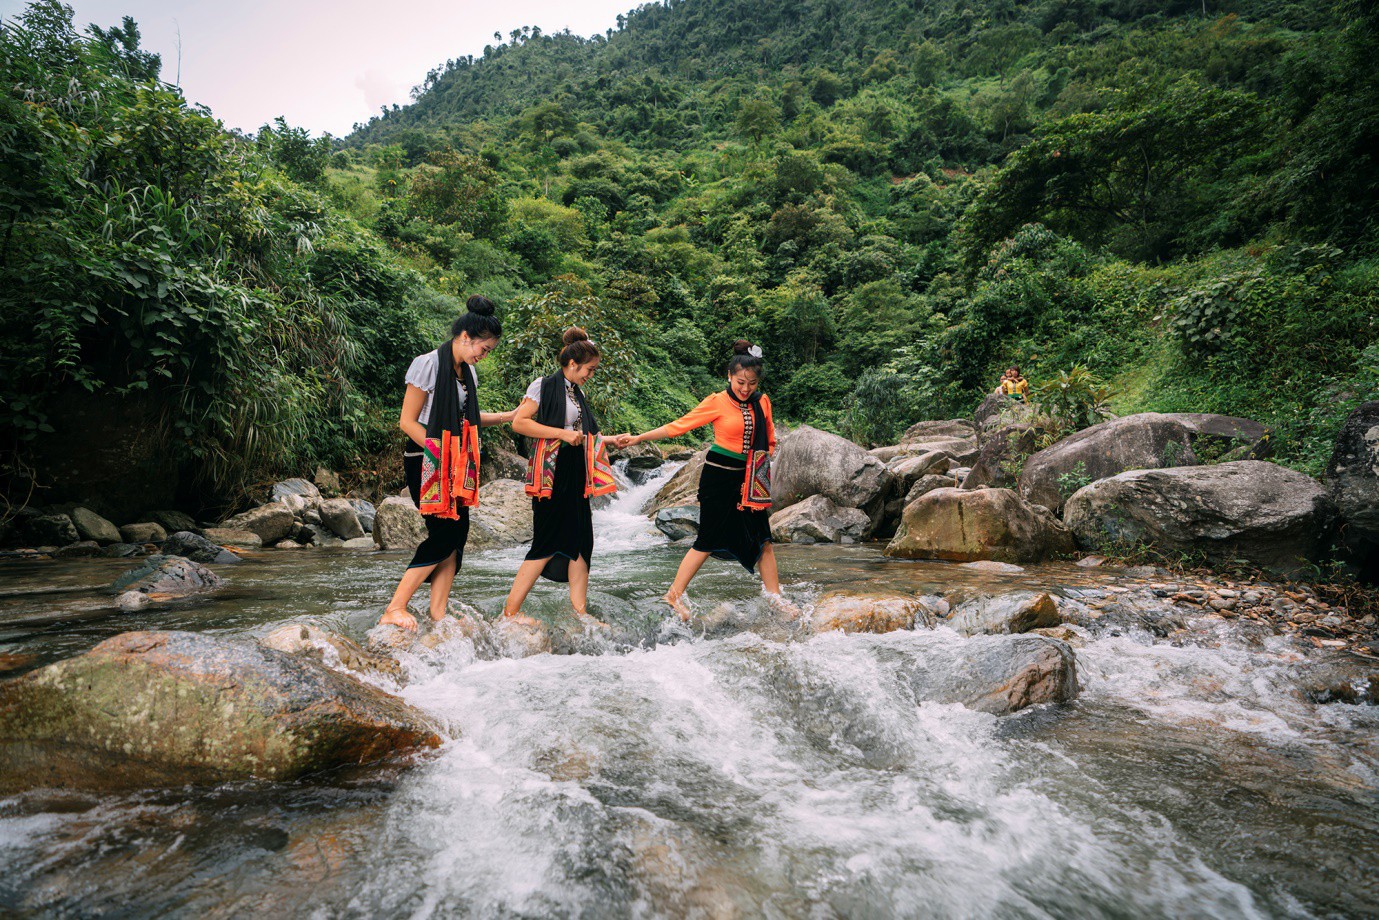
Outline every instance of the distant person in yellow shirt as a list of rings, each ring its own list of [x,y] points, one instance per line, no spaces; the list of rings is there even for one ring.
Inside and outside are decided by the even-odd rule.
[[[1005,395],[1023,402],[1028,401],[1029,388],[1028,383],[1021,373],[1018,367],[1010,367],[1002,376],[999,391]]]

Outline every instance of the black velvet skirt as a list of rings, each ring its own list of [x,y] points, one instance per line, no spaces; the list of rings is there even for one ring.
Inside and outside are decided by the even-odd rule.
[[[542,572],[544,578],[563,583],[569,580],[568,570],[570,561],[583,558],[587,566],[591,562],[593,546],[592,512],[589,500],[584,494],[586,480],[584,447],[562,444],[558,451],[552,494],[548,499],[532,499],[533,515],[533,542],[525,558],[529,560],[548,560]]]
[[[408,568],[436,565],[447,560],[453,553],[456,557],[456,568],[461,568],[470,525],[469,508],[462,507],[457,519],[451,520],[429,515],[422,515],[429,536],[417,548]],[[404,473],[408,490],[414,505],[419,506],[421,479],[422,458],[420,454],[413,456],[405,453],[403,459]]]
[[[770,511],[740,510],[738,506],[746,473],[745,462],[710,453],[702,472],[698,488],[700,511],[699,531],[693,546],[695,550],[709,553],[718,558],[738,561],[749,572],[754,573],[764,547],[771,539],[769,519]],[[734,469],[722,468],[731,465]]]

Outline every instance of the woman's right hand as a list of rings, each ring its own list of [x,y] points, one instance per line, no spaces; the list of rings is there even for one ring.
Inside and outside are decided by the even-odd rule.
[[[388,610],[379,620],[379,625],[393,625],[410,632],[416,632],[417,624],[413,615],[405,610]]]
[[[583,443],[584,435],[583,431],[565,430],[561,436],[561,440],[565,443],[571,446],[578,446]]]

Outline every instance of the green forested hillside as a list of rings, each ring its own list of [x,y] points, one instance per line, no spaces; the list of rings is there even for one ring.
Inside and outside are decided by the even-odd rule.
[[[78,34],[65,7],[45,0],[4,26],[0,261],[0,374],[17,472],[53,430],[55,393],[113,394],[148,400],[185,477],[222,496],[255,479],[321,464],[344,466],[391,444],[402,366],[435,339],[462,296],[479,291],[499,301],[509,334],[482,380],[490,403],[509,403],[550,361],[562,325],[585,324],[608,356],[594,390],[616,428],[664,423],[715,386],[728,342],[743,335],[764,345],[778,415],[880,443],[914,420],[968,413],[1011,362],[1075,406],[1109,395],[1113,411],[1209,411],[1250,416],[1275,425],[1281,458],[1315,473],[1342,417],[1379,385],[1379,167],[1379,13],[1369,1],[1154,4],[1090,0],[938,2],[685,0],[644,6],[595,39],[516,28],[477,59],[450,60],[428,74],[412,105],[387,111],[333,146],[278,120],[250,139],[231,134],[156,79],[158,63],[138,48],[137,24]]]

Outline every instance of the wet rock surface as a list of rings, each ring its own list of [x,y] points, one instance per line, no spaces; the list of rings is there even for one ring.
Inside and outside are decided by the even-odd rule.
[[[677,541],[696,536],[699,528],[700,512],[698,505],[682,505],[664,508],[656,512],[654,519],[655,527],[673,541]]]
[[[935,614],[922,599],[908,595],[841,592],[831,592],[820,597],[814,604],[810,616],[810,627],[817,632],[829,631],[883,633],[920,627],[932,627],[936,622]]]
[[[0,786],[6,793],[44,786],[103,790],[257,777],[284,780],[342,765],[375,762],[405,751],[438,746],[441,740],[424,716],[387,694],[312,662],[255,645],[186,632],[133,632],[105,641],[84,655],[54,664],[0,685]]]
[[[207,539],[189,531],[182,531],[171,534],[163,543],[162,550],[165,555],[180,556],[204,564],[231,564],[240,562],[239,557]]]
[[[956,606],[947,619],[947,624],[963,635],[1026,633],[1036,629],[1057,626],[1062,622],[1055,600],[1046,593],[1018,592],[1010,594],[976,598]]]
[[[116,593],[135,592],[155,598],[180,597],[209,591],[223,586],[223,579],[199,563],[178,556],[164,555],[149,556],[139,567],[126,572],[112,583],[111,587]]]

